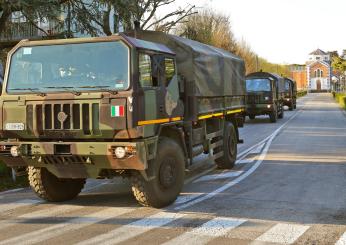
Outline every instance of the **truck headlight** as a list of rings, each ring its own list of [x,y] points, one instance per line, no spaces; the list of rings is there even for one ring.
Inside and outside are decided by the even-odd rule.
[[[126,151],[124,147],[116,147],[114,151],[115,156],[120,159],[125,157],[126,155]]]
[[[269,100],[269,97],[265,96],[267,97],[264,97],[265,100]]]
[[[19,147],[17,146],[12,146],[10,150],[11,155],[14,157],[18,157],[20,155],[19,151]]]
[[[268,110],[270,107],[271,109],[271,105],[267,105]]]

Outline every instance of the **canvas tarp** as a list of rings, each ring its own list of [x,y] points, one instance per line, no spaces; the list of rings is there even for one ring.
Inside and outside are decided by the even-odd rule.
[[[183,76],[187,82],[193,82],[195,85],[195,96],[240,96],[245,95],[245,70],[244,61],[240,58],[224,50],[207,45],[191,40],[176,36],[154,31],[140,31],[136,33],[136,38],[152,42],[164,44],[173,51],[175,51],[178,71],[178,74]]]

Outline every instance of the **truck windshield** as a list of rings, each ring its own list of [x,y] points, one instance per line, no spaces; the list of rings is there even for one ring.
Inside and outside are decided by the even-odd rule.
[[[271,91],[270,80],[268,79],[250,79],[246,80],[246,90],[250,92],[255,91]]]
[[[99,42],[75,44],[50,45],[44,46],[21,47],[12,55],[7,86],[7,92],[12,93],[19,92],[48,92],[59,91],[108,90],[124,90],[128,88],[129,84],[129,48],[121,41],[115,41],[113,42]]]

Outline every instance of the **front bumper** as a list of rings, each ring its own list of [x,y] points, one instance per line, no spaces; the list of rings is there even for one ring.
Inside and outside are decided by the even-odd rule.
[[[126,170],[143,170],[147,169],[148,161],[155,157],[157,140],[155,136],[144,140],[133,142],[8,142],[6,141],[0,142],[0,159],[7,165],[11,167],[26,166],[45,167],[59,177],[64,178],[78,178],[96,177],[101,169]],[[132,149],[131,154],[127,154],[124,158],[120,159],[115,156],[115,148],[119,146],[126,147]],[[18,146],[19,157],[14,157],[11,154],[11,147]]]
[[[274,107],[274,105],[272,104],[248,104],[246,108],[246,114],[249,115],[260,115],[269,114],[273,111]]]

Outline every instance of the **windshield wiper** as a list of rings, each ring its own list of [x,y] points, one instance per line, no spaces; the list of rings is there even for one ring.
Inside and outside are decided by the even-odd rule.
[[[76,88],[87,88],[96,89],[100,89],[102,91],[108,92],[114,95],[115,95],[119,92],[118,91],[110,89],[106,89],[110,87],[111,86],[81,86]]]
[[[81,95],[81,92],[73,90],[69,90],[72,89],[74,89],[74,87],[70,87],[58,86],[47,86],[49,87],[45,87],[43,88],[54,89],[63,89],[65,91],[70,92],[74,95],[78,96]]]
[[[8,90],[19,91],[29,91],[35,93],[39,96],[43,96],[42,97],[46,96],[46,94],[42,92],[37,88],[12,88]]]

